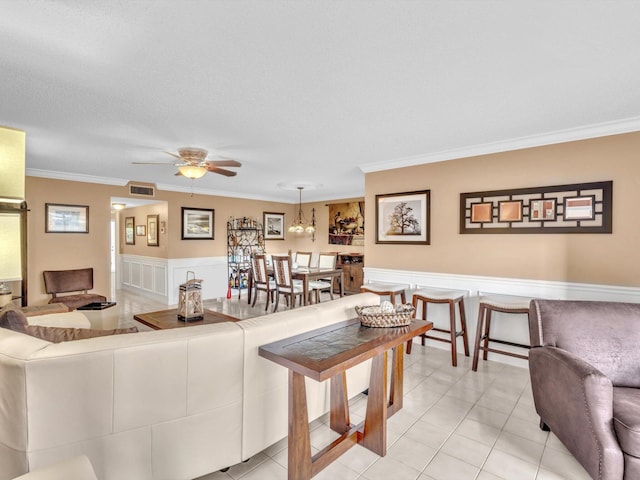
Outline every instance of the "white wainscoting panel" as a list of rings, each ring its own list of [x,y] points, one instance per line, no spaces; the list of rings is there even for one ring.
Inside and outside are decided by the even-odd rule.
[[[407,302],[411,302],[413,290],[423,288],[466,291],[465,307],[470,354],[472,356],[475,339],[478,311],[478,298],[482,295],[505,295],[511,297],[539,298],[569,300],[593,300],[640,303],[640,288],[618,286],[506,278],[410,271],[364,267],[365,282],[380,282],[406,285]],[[491,336],[516,343],[529,344],[528,316],[495,312],[492,316]],[[448,328],[449,324],[448,304],[428,304],[428,318],[436,327]],[[526,360],[490,353],[488,359],[527,368]],[[427,345],[450,350],[450,345],[442,342],[427,340]],[[458,336],[457,347],[459,355],[463,352],[462,338]],[[500,349],[523,353],[523,350],[500,345]],[[419,343],[415,343],[414,348],[420,348]],[[421,317],[421,309],[416,314]]]
[[[119,277],[121,281],[120,287],[150,296],[169,305],[176,305],[178,302],[179,286],[187,281],[187,272],[194,272],[195,279],[202,279],[202,299],[208,299],[224,297],[227,291],[227,262],[226,257],[208,257],[169,259],[130,255],[119,255],[120,272]]]
[[[226,295],[228,286],[227,263],[227,259],[225,255],[222,257],[207,257],[172,259],[168,260],[168,274],[169,298],[170,304],[177,304],[178,300],[179,286],[187,281],[187,273],[190,271],[194,272],[195,278],[202,280],[202,296],[203,300],[223,297]]]
[[[119,277],[121,282],[118,288],[125,288],[125,289],[150,296],[160,301],[168,303],[166,282],[167,272],[167,260],[160,258],[130,255],[119,255],[120,274]]]

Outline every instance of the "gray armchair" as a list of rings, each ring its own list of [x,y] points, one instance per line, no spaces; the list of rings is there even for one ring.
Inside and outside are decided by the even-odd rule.
[[[534,300],[530,304],[529,321],[531,341],[529,364],[535,407],[541,419],[541,428],[550,430],[554,433],[594,479],[605,480],[625,480],[640,479],[640,304],[605,302]]]

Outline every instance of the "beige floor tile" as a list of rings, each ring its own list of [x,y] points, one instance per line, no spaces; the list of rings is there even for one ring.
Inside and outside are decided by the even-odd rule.
[[[476,404],[467,415],[466,418],[474,420],[499,429],[503,427],[509,417],[509,415],[505,413],[487,408]]]
[[[500,429],[498,429],[472,419],[465,419],[458,427],[455,432],[455,433],[492,447],[500,433]]]
[[[525,461],[519,458],[499,450],[493,449],[482,469],[485,471],[506,479],[529,480],[534,480],[536,476],[538,467],[537,464],[533,464]]]
[[[437,449],[420,442],[415,441],[405,436],[397,441],[387,452],[387,456],[403,463],[418,471],[422,471],[436,453]]]
[[[495,445],[494,448],[519,458],[530,463],[539,464],[544,450],[544,445],[506,432],[502,432]]]
[[[452,434],[442,447],[440,451],[476,467],[481,467],[486,460],[491,450],[491,446],[475,441],[457,434]]]
[[[415,480],[421,472],[389,456],[384,457],[379,459],[362,474],[362,478],[366,478],[368,480],[388,480],[392,478],[395,480]]]
[[[478,468],[462,461],[441,451],[437,454],[427,466],[423,473],[437,480],[474,480],[479,470]]]
[[[568,480],[588,480],[591,478],[584,469],[572,455],[563,453],[557,450],[545,447],[540,464],[540,467],[551,472],[563,475]]]
[[[530,422],[511,416],[507,421],[503,429],[507,432],[542,444],[546,443],[549,433],[544,431],[539,428],[539,424]]]

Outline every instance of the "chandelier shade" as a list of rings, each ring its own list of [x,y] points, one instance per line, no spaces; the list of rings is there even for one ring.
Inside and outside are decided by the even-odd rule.
[[[192,179],[197,179],[202,177],[206,174],[207,170],[206,166],[194,165],[181,165],[177,168],[181,174],[187,178]]]
[[[303,186],[298,186],[297,188],[299,192],[299,206],[297,214],[290,226],[289,225],[288,232],[293,233],[300,234],[305,233],[313,235],[315,232],[315,215],[311,222],[307,221],[302,211],[301,195],[302,195]]]

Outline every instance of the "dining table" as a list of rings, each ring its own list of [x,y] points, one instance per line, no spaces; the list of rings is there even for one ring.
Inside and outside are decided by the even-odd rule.
[[[332,285],[335,278],[338,278],[339,288],[339,293],[340,297],[344,297],[343,278],[343,273],[341,269],[337,268],[299,267],[291,270],[293,280],[302,280],[303,290],[303,303],[305,306],[309,304],[309,282],[316,280],[330,278]],[[252,300],[253,288],[253,276],[250,270],[248,281],[248,303],[250,304]],[[268,274],[273,276],[273,267],[268,265]]]

